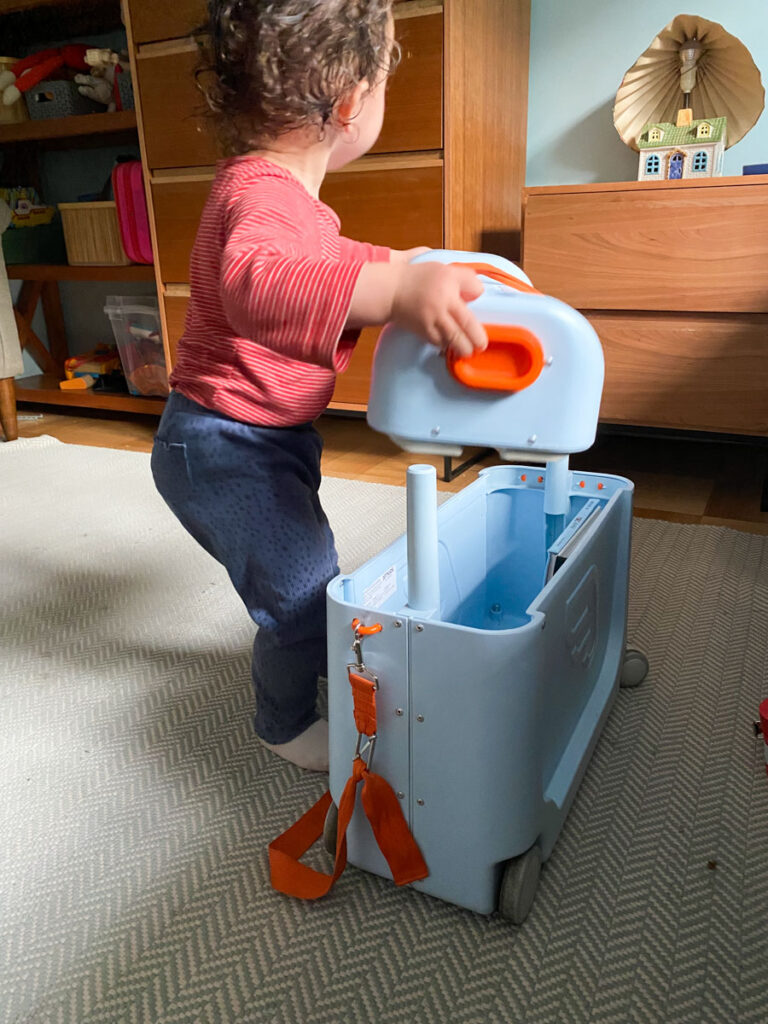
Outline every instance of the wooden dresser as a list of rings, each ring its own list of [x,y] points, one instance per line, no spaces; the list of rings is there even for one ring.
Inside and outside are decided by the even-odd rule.
[[[519,258],[522,185],[524,181],[530,0],[404,0],[396,5],[396,32],[404,59],[389,85],[384,131],[371,154],[327,178],[321,196],[338,212],[345,235],[399,249],[422,245],[497,252]],[[136,73],[141,144],[151,202],[158,284],[170,365],[183,327],[189,291],[188,258],[219,153],[198,115],[202,99],[194,83],[193,70],[198,61],[199,41],[191,34],[204,18],[204,0],[177,0],[172,4],[158,4],[156,0],[127,0],[127,20]],[[333,404],[338,408],[363,409],[367,401],[371,356],[378,331],[366,330],[348,371],[339,378]]]
[[[768,436],[768,175],[667,182],[631,182],[527,189],[524,193],[524,267],[538,288],[578,308],[591,320],[603,344],[606,358],[606,379],[601,415],[605,422],[729,434]]]

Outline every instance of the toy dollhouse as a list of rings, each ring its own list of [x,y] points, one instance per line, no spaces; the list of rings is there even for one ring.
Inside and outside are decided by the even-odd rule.
[[[691,178],[704,178],[722,175],[723,154],[726,144],[726,117],[718,117],[693,120],[690,108],[678,111],[677,123],[661,122],[647,124],[638,138],[639,160],[638,181]]]

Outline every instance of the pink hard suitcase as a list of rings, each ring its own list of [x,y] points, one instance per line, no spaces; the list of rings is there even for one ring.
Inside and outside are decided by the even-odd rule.
[[[126,254],[135,263],[153,264],[153,258],[148,214],[141,161],[127,161],[116,164],[112,172],[112,185],[115,200],[122,243]]]

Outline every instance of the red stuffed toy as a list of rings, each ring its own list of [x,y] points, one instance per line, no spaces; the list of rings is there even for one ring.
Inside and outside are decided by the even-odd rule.
[[[84,72],[90,70],[84,59],[88,47],[83,44],[73,44],[59,48],[43,50],[20,60],[13,65],[10,70],[0,73],[0,90],[3,104],[9,106],[18,100],[22,94],[63,68]]]

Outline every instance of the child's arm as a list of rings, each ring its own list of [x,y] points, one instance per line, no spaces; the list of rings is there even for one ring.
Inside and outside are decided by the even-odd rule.
[[[357,278],[366,261],[359,259],[342,260],[307,256],[305,211],[296,205],[295,187],[279,179],[260,182],[258,190],[245,190],[230,203],[223,228],[226,238],[220,271],[219,295],[227,320],[236,334],[290,358],[339,371],[346,368],[356,339],[345,333],[346,319]]]
[[[438,347],[452,349],[458,356],[470,356],[475,349],[484,350],[487,346],[487,335],[466,303],[482,295],[483,287],[474,271],[468,268],[435,262],[413,263],[391,262],[387,263],[367,263],[362,267],[353,292],[347,322],[347,328],[358,328],[392,321],[424,337]]]

